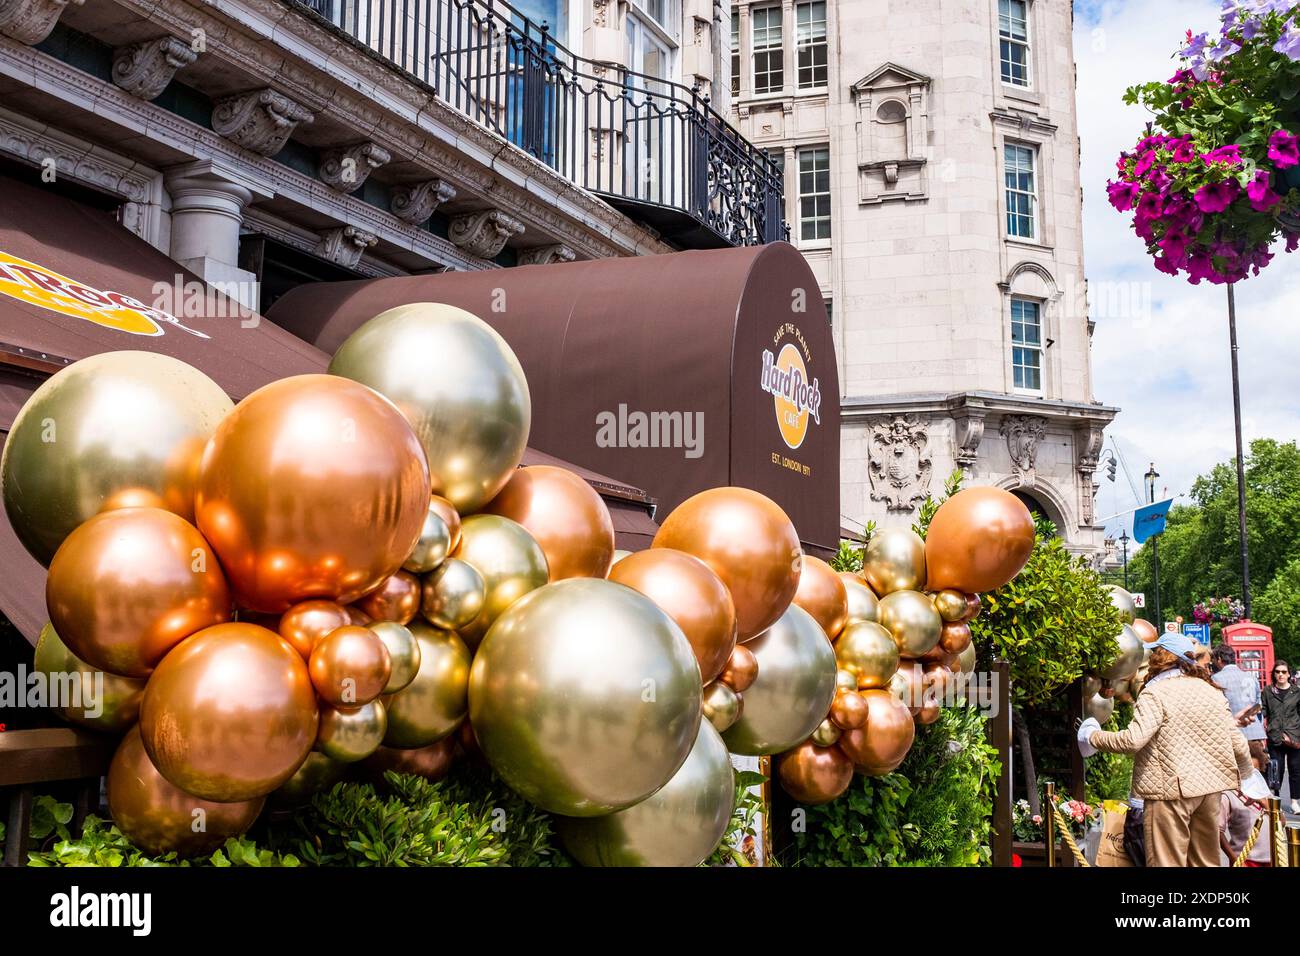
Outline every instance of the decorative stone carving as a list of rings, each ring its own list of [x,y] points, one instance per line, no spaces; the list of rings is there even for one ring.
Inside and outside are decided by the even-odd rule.
[[[376,235],[349,225],[336,228],[322,233],[320,242],[316,249],[316,253],[332,262],[350,269],[356,267],[364,251],[377,243],[378,239]]]
[[[214,106],[212,117],[212,128],[220,135],[240,146],[265,156],[273,156],[281,150],[299,123],[311,123],[315,115],[296,102],[270,88],[264,88],[220,99]]]
[[[361,186],[373,170],[388,163],[391,159],[391,152],[376,144],[368,141],[326,151],[322,154],[319,170],[320,179],[333,188],[343,192],[353,192]]]
[[[455,217],[451,222],[449,233],[450,240],[468,253],[486,259],[492,259],[500,253],[509,238],[524,233],[524,226],[516,219],[499,210],[492,209]]]
[[[574,250],[565,244],[557,243],[520,250],[518,258],[518,265],[543,265],[558,262],[572,262],[576,257]]]
[[[400,185],[393,188],[391,195],[391,211],[401,219],[413,225],[421,225],[427,221],[440,205],[453,199],[457,195],[453,185],[436,178],[413,185]]]
[[[970,414],[954,418],[954,461],[961,468],[970,469],[977,463],[979,447],[983,438],[985,422],[982,415]]]
[[[1035,468],[1038,445],[1045,431],[1046,420],[1040,417],[1027,415],[1012,415],[1003,419],[1000,428],[1000,434],[1006,439],[1009,453],[1014,467],[1023,475],[1031,475]]]
[[[1101,426],[1093,424],[1076,429],[1075,438],[1077,467],[1081,474],[1091,475],[1096,469],[1103,441],[1103,430]]]
[[[927,428],[914,416],[895,415],[891,419],[879,421],[871,426],[869,473],[872,499],[885,502],[890,512],[911,512],[916,504],[924,500],[928,494],[933,463],[931,458]]]
[[[48,37],[65,9],[70,5],[81,6],[85,0],[0,0],[0,33],[23,44],[36,45]]]
[[[852,85],[850,92],[854,102],[859,204],[875,204],[895,200],[918,200],[927,198],[928,102],[931,81],[929,77],[888,61]]]
[[[193,63],[198,55],[188,44],[173,36],[164,36],[118,48],[114,52],[112,79],[116,85],[134,96],[147,101],[155,99],[171,81],[177,71]]]

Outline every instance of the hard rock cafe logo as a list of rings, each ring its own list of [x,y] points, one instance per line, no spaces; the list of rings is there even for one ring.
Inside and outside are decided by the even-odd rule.
[[[201,338],[210,338],[206,334],[185,326],[171,313],[149,306],[135,298],[120,292],[96,289],[19,257],[0,251],[0,294],[57,313],[91,322],[100,326],[135,335],[158,336],[163,334],[165,326],[169,325]]]
[[[820,425],[820,408],[821,398],[818,380],[814,377],[810,382],[803,356],[796,344],[786,342],[774,356],[772,350],[764,350],[762,357],[761,388],[773,396],[778,426],[783,440],[790,449],[798,449],[805,439],[809,428],[809,419]]]

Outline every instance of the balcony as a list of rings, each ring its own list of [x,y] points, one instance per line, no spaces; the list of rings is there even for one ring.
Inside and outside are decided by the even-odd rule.
[[[645,223],[678,247],[699,248],[760,244],[785,238],[789,232],[782,220],[782,175],[766,153],[748,142],[712,108],[707,95],[679,84],[575,55],[549,35],[546,23],[535,23],[501,0],[288,0],[435,92],[440,100],[635,220]]]

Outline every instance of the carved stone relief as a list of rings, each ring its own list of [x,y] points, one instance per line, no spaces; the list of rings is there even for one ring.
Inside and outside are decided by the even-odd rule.
[[[486,259],[492,259],[500,253],[509,239],[524,232],[524,224],[500,210],[493,209],[457,216],[450,222],[449,237],[452,242],[470,254]]]
[[[392,189],[390,201],[392,212],[403,220],[413,225],[420,225],[427,222],[440,205],[456,197],[456,190],[452,185],[440,179],[435,178],[418,184],[397,186]]]
[[[890,512],[909,512],[928,495],[933,464],[927,428],[914,416],[896,415],[872,425],[870,431],[869,473],[872,499],[885,502]]]
[[[112,79],[115,85],[140,99],[150,101],[160,95],[173,78],[178,70],[190,65],[197,59],[198,54],[185,42],[171,35],[161,37],[117,48],[114,52]]]
[[[316,250],[318,255],[346,268],[355,268],[365,250],[375,245],[378,240],[377,236],[353,226],[344,226],[321,233],[321,241]]]
[[[1000,428],[1000,434],[1006,439],[1009,454],[1015,469],[1023,476],[1032,476],[1035,469],[1038,445],[1045,431],[1046,421],[1041,417],[1026,415],[1012,415],[1003,419]]]
[[[320,179],[330,186],[343,192],[353,192],[359,188],[373,171],[392,160],[389,151],[374,143],[368,141],[326,151],[322,154],[319,169]]]
[[[81,6],[85,0],[0,0],[0,33],[23,44],[35,45],[46,39],[53,30],[60,16],[68,6]]]
[[[520,250],[518,258],[518,265],[543,265],[558,262],[572,262],[576,257],[574,250],[566,245],[558,243]]]
[[[265,156],[273,156],[281,150],[299,123],[311,123],[315,115],[296,102],[270,88],[264,88],[224,98],[215,104],[212,117],[212,128],[220,135],[240,146]]]

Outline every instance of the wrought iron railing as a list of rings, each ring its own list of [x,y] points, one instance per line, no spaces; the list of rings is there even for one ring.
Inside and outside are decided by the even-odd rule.
[[[767,153],[751,144],[711,107],[708,95],[669,80],[577,56],[551,36],[546,25],[533,22],[502,0],[291,0],[327,19],[333,26],[435,90],[443,101],[500,135],[579,186],[600,195],[668,232],[688,232],[672,225],[674,213],[707,228],[717,244],[748,245],[784,239],[788,232],[782,220],[783,175]]]

